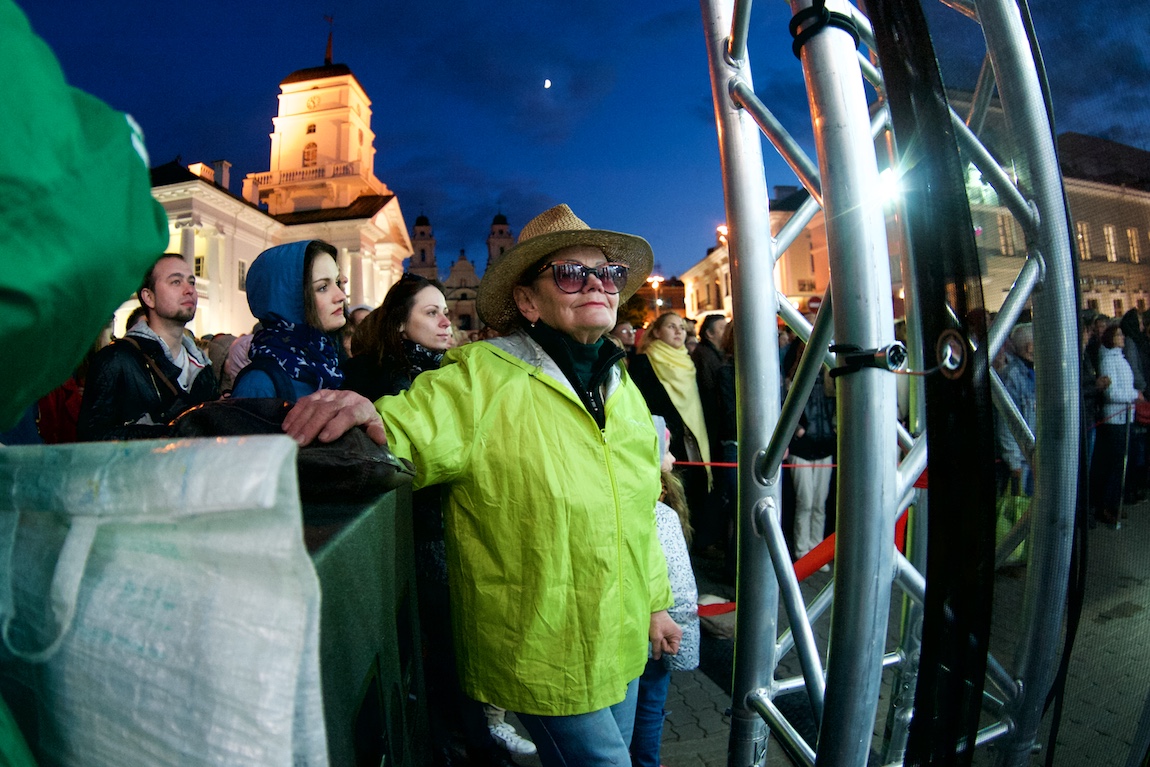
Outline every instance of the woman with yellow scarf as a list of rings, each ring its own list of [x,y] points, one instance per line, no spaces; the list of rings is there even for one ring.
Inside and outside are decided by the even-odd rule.
[[[694,365],[685,347],[686,333],[684,319],[672,311],[661,315],[646,329],[639,347],[639,352],[631,362],[628,373],[643,395],[652,414],[663,417],[671,434],[670,450],[679,460],[707,463],[711,461],[710,446]],[[680,468],[693,527],[697,530],[696,549],[700,551],[720,540],[707,500],[711,482],[710,468],[693,466]]]

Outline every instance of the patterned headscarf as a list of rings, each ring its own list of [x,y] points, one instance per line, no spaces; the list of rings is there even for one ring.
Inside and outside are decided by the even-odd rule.
[[[313,386],[317,389],[339,389],[343,379],[343,374],[339,367],[337,347],[329,335],[304,323],[293,323],[273,315],[264,321],[264,327],[253,336],[249,354],[252,359],[259,357],[271,357],[291,378]]]

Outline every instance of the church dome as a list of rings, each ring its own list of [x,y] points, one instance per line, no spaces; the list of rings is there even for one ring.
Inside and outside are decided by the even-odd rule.
[[[505,226],[508,225],[508,220],[502,213],[498,213],[494,218],[492,224],[493,226],[497,225],[501,225]]]
[[[430,226],[430,221],[426,215],[420,214],[415,221],[415,226]]]

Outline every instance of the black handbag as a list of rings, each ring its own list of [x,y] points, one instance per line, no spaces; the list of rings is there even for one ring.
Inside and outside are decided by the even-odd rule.
[[[354,428],[330,443],[315,442],[298,450],[297,467],[301,500],[307,502],[343,503],[369,500],[413,480],[415,468],[409,461],[397,457],[385,446],[377,445],[361,428]],[[239,436],[261,434],[283,434],[282,422],[293,405],[283,400],[270,398],[231,398],[201,404],[185,411],[170,423],[171,436],[177,438]]]

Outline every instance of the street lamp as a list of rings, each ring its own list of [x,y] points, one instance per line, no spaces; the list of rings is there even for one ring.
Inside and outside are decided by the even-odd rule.
[[[652,275],[647,278],[647,282],[653,286],[655,298],[654,303],[657,313],[663,305],[663,301],[659,296],[659,289],[662,282],[664,282],[664,278],[656,275]]]
[[[662,306],[662,300],[659,296],[659,287],[665,279],[656,275],[652,275],[647,278],[647,282],[651,283],[651,286],[654,287],[654,304],[657,308]]]

